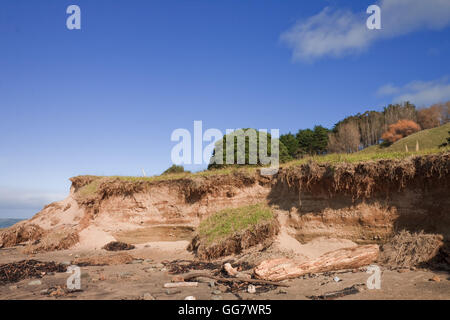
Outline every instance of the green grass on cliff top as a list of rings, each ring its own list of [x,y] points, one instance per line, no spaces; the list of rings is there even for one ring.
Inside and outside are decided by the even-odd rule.
[[[310,162],[314,162],[323,164],[328,163],[332,165],[343,163],[354,163],[381,160],[382,159],[396,159],[401,160],[413,156],[436,154],[450,151],[449,147],[444,148],[433,148],[417,151],[412,151],[408,152],[402,151],[396,151],[381,149],[375,149],[371,152],[364,151],[351,154],[331,154],[325,155],[309,156],[280,165],[280,167],[289,167],[301,165]],[[135,182],[145,181],[152,182],[176,180],[186,178],[205,177],[215,175],[226,175],[240,172],[253,174],[259,167],[243,167],[237,168],[229,167],[215,170],[207,170],[194,173],[190,173],[186,172],[147,177],[125,176],[94,176],[95,179],[89,184],[82,187],[79,191],[81,195],[86,196],[95,193],[100,183],[118,179],[122,181]]]

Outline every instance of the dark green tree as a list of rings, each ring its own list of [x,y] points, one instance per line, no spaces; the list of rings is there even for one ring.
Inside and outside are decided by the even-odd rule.
[[[299,144],[297,139],[294,135],[289,132],[290,133],[286,134],[280,136],[280,140],[282,143],[287,149],[287,151],[290,156],[290,157],[295,158],[299,148]]]
[[[299,146],[298,151],[300,154],[313,154],[313,147],[312,149],[314,138],[314,134],[313,130],[309,129],[305,129],[303,130],[299,130],[296,136],[298,143]]]
[[[219,141],[217,143],[207,169],[214,169],[221,168],[229,166],[255,165],[259,166],[263,165],[263,161],[260,158],[260,151],[259,144],[260,138],[263,134],[266,135],[267,146],[267,150],[261,150],[262,154],[267,154],[268,157],[272,156],[271,143],[271,134],[254,130],[248,131],[251,129],[247,128],[234,131],[233,133],[226,135]],[[284,144],[279,140],[279,160],[281,164],[292,159],[289,154],[288,150]],[[216,163],[216,159],[219,155],[218,148],[221,144],[223,149],[222,158],[222,164]],[[227,164],[227,154],[232,151],[233,164]],[[233,139],[234,141],[232,150],[227,150],[227,146],[229,139]],[[257,158],[251,158],[249,150],[256,150],[256,154],[252,155]],[[238,144],[239,136],[246,141],[244,144]],[[239,153],[243,155],[243,159],[238,159]],[[255,137],[252,137],[252,132],[255,133]]]
[[[313,130],[309,129],[301,130],[297,133],[296,137],[298,141],[298,149],[301,154],[307,154],[311,155],[316,154],[321,154],[325,152],[327,147],[328,141],[328,136],[329,130],[322,126],[316,125]]]
[[[326,151],[328,142],[328,138],[329,130],[326,128],[320,125],[314,127],[314,131],[312,149],[315,155],[316,154],[322,154]]]
[[[280,141],[279,146],[279,162],[282,163],[284,163],[293,160],[294,157],[291,156],[287,147]]]

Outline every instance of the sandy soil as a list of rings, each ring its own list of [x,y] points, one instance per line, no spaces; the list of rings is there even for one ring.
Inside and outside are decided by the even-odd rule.
[[[171,282],[174,275],[170,274],[161,262],[179,259],[194,260],[193,256],[185,250],[188,241],[174,241],[170,242],[154,242],[137,245],[137,249],[125,252],[137,259],[128,264],[103,266],[89,266],[81,268],[81,291],[57,296],[50,296],[44,292],[53,287],[65,287],[69,273],[59,273],[43,276],[39,285],[29,285],[33,278],[0,286],[0,299],[142,299],[152,297],[157,300],[183,299],[188,296],[194,296],[198,299],[281,299],[304,299],[358,285],[362,288],[359,293],[337,299],[450,299],[450,274],[423,269],[394,271],[382,268],[381,289],[368,290],[365,284],[369,276],[364,269],[313,275],[286,281],[288,288],[274,288],[262,293],[264,288],[257,286],[257,293],[253,294],[247,293],[244,288],[236,293],[227,292],[227,287],[217,283],[211,288],[211,280],[205,279],[195,288],[163,289],[164,283]],[[110,254],[103,250],[69,250],[47,253],[42,253],[31,256],[22,254],[19,247],[0,250],[0,264],[32,258],[43,261],[53,261],[69,264],[72,259]],[[353,245],[347,242],[338,242],[334,239],[319,239],[314,242],[299,246],[284,234],[277,240],[286,242],[298,254],[309,254],[313,256],[319,253],[314,248],[320,248],[332,241],[339,247]],[[429,280],[436,276],[440,278],[439,282]],[[335,276],[340,278],[339,283],[334,280]]]

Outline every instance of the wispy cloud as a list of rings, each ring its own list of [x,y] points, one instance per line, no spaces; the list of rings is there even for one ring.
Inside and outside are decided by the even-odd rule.
[[[296,23],[280,36],[282,42],[293,49],[293,60],[311,61],[317,58],[329,56],[338,57],[363,51],[376,41],[381,39],[397,37],[414,31],[427,29],[438,30],[450,26],[450,1],[446,0],[383,0],[378,3],[381,9],[381,16],[382,30],[369,30],[365,27],[368,16],[364,11],[356,13],[348,10],[334,10],[328,7],[324,9],[318,14]]]
[[[66,195],[55,193],[44,193],[36,191],[24,190],[16,190],[5,188],[0,188],[0,217],[6,218],[29,217],[39,211],[46,205],[52,202],[64,199]]]
[[[390,83],[383,86],[378,89],[377,94],[381,96],[386,95],[393,95],[398,93],[400,89],[392,84]]]
[[[438,102],[444,102],[450,100],[450,85],[448,77],[445,77],[440,79],[431,81],[414,81],[402,86],[396,86],[392,84],[388,84],[383,86],[378,89],[377,94],[383,96],[392,96],[392,102],[398,102],[409,101],[419,106],[426,106]]]

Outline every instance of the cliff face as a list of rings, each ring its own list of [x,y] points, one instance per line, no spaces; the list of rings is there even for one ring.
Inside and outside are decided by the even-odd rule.
[[[28,251],[65,249],[73,246],[90,247],[99,247],[112,240],[118,232],[142,229],[157,225],[180,225],[196,227],[201,219],[221,209],[265,202],[284,212],[289,217],[282,222],[298,240],[304,241],[320,236],[333,236],[361,242],[381,242],[390,237],[395,230],[406,229],[411,231],[422,230],[433,233],[441,233],[448,241],[450,233],[450,153],[415,157],[404,160],[384,160],[354,164],[307,164],[282,168],[276,176],[269,178],[243,170],[228,174],[193,175],[178,179],[133,179],[83,176],[72,178],[72,185],[69,196],[65,200],[48,205],[32,218],[3,231],[0,235],[0,246],[9,246],[29,241]]]
[[[321,235],[342,237],[359,242],[383,241],[390,237],[394,231],[405,229],[411,231],[421,231],[441,234],[448,240],[450,236],[450,154],[443,154],[409,158],[404,160],[383,160],[356,164],[324,165],[310,164],[283,170],[277,178],[268,196],[269,201],[290,212],[288,224],[296,229],[297,238],[307,240]]]

